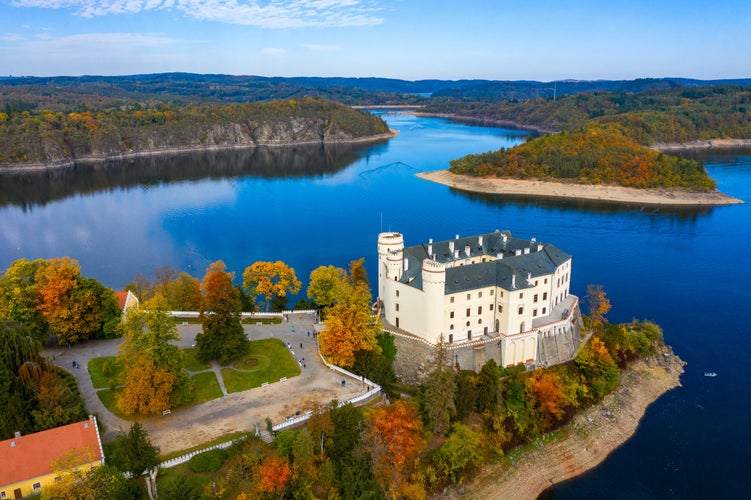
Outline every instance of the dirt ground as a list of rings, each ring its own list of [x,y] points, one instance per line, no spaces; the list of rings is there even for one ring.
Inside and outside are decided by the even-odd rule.
[[[153,442],[165,453],[192,447],[236,431],[254,431],[257,425],[264,431],[266,427],[265,419],[269,417],[274,424],[283,422],[286,418],[327,404],[334,399],[344,401],[366,392],[365,384],[357,379],[347,378],[346,385],[342,386],[343,375],[327,368],[318,355],[314,335],[314,315],[292,314],[288,321],[278,325],[244,325],[245,330],[251,340],[274,337],[289,344],[296,360],[305,359],[305,367],[300,375],[284,381],[270,381],[268,386],[232,394],[192,407],[178,410],[164,416],[139,419]],[[45,354],[54,356],[54,363],[75,375],[88,412],[97,413],[105,429],[103,441],[113,440],[120,430],[127,431],[131,424],[108,411],[98,398],[87,369],[89,360],[96,356],[115,356],[122,339],[102,341],[92,341],[76,346],[52,349]],[[200,325],[181,323],[178,327],[183,347],[194,346],[196,334],[200,332]],[[81,368],[73,368],[74,360]]]

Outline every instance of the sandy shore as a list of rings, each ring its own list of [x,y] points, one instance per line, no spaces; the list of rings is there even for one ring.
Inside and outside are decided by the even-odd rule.
[[[662,189],[640,189],[615,186],[574,184],[535,180],[504,179],[495,177],[491,178],[481,178],[454,174],[446,170],[417,173],[418,177],[449,186],[456,189],[473,192],[495,194],[518,195],[553,198],[567,198],[647,205],[684,206],[725,205],[743,203],[743,201],[724,194],[718,191],[702,192]]]
[[[685,363],[676,356],[668,346],[662,352],[648,359],[639,361],[621,374],[621,386],[601,403],[581,413],[561,432],[555,440],[515,458],[511,465],[497,465],[484,468],[480,475],[462,488],[463,492],[449,491],[440,498],[493,499],[519,500],[535,498],[552,485],[575,477],[597,466],[634,434],[648,406],[669,390],[680,386],[680,379]]]
[[[681,152],[697,150],[720,149],[744,149],[751,148],[751,139],[713,139],[711,140],[699,140],[682,143],[657,143],[651,146],[654,149],[666,152]]]

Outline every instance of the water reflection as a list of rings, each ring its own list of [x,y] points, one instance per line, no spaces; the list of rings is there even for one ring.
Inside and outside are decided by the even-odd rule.
[[[73,167],[20,173],[5,173],[0,176],[0,206],[12,205],[31,208],[76,195],[131,188],[205,179],[229,179],[243,177],[272,178],[287,178],[292,179],[321,176],[338,172],[359,159],[358,153],[374,146],[336,144],[332,145],[309,145],[271,148],[267,147],[240,150],[210,151],[143,157],[124,160],[77,164]]]

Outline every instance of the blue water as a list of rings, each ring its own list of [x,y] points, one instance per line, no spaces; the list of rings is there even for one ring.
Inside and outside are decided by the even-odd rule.
[[[21,257],[42,259],[66,254],[80,261],[83,273],[119,289],[140,272],[149,275],[156,268],[168,264],[201,278],[208,264],[221,258],[238,278],[245,267],[258,260],[285,260],[304,282],[317,265],[343,265],[364,256],[370,277],[376,277],[376,235],[381,229],[404,232],[407,245],[506,228],[521,237],[551,242],[573,255],[572,292],[582,295],[588,283],[602,283],[613,304],[610,321],[650,318],[663,326],[667,340],[688,364],[681,388],[668,393],[650,408],[636,435],[593,472],[547,493],[554,498],[731,498],[747,496],[744,482],[751,440],[747,381],[751,380],[749,328],[744,315],[751,304],[751,210],[747,204],[698,210],[676,210],[466,194],[415,178],[416,171],[446,168],[449,160],[466,154],[511,146],[525,139],[523,132],[463,125],[444,120],[403,115],[383,115],[399,135],[386,143],[345,152],[305,152],[305,157],[272,157],[271,161],[234,153],[207,157],[179,157],[91,170],[82,169],[15,180],[0,176],[0,268]],[[736,153],[702,157],[723,192],[751,201],[751,155]],[[702,377],[705,369],[719,372],[716,380]]]

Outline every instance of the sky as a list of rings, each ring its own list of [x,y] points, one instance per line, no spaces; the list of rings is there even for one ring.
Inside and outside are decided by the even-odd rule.
[[[378,77],[405,79],[578,80],[680,77],[704,79],[751,78],[751,0],[578,0],[213,0],[0,0],[0,76],[117,75],[169,72],[214,73],[263,76]]]

